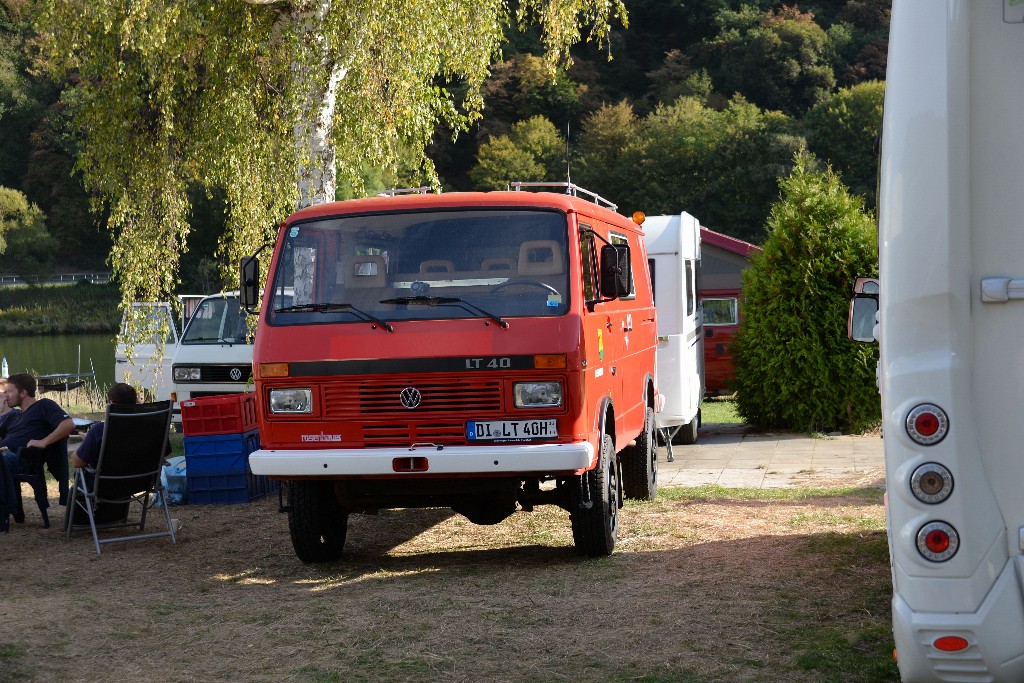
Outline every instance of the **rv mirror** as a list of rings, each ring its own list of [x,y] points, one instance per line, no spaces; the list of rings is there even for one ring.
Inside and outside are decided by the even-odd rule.
[[[848,338],[853,341],[863,343],[875,343],[874,330],[878,308],[878,301],[877,294],[856,294],[851,301],[848,317]]]
[[[256,255],[241,259],[240,270],[239,303],[244,310],[252,313],[258,304],[260,286],[259,277],[259,261]]]
[[[604,245],[601,250],[601,293],[603,297],[611,299],[627,296],[630,291],[631,274],[630,265],[630,251],[628,246],[622,245]]]

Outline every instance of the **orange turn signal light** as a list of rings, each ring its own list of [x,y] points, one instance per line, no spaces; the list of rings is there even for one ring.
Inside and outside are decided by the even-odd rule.
[[[933,641],[933,646],[937,649],[948,652],[954,652],[964,650],[969,646],[969,642],[964,638],[957,636],[944,636]]]
[[[565,369],[567,366],[567,360],[565,354],[549,354],[545,355],[534,355],[534,369]]]
[[[260,363],[260,375],[263,378],[278,377],[289,377],[289,363]]]
[[[635,211],[632,215],[632,220],[638,225],[642,225],[645,220],[645,214],[641,211]]]

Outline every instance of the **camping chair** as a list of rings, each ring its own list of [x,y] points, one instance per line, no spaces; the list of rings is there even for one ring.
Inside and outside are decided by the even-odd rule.
[[[68,439],[64,439],[45,448],[21,448],[20,456],[27,466],[27,472],[13,475],[15,487],[15,521],[24,521],[24,512],[21,483],[28,483],[33,490],[35,500],[40,511],[44,528],[50,528],[48,511],[49,503],[44,468],[44,464],[58,483],[59,499],[62,505],[66,502],[69,491]]]
[[[163,401],[139,405],[113,404],[108,406],[97,466],[77,469],[65,517],[65,536],[69,539],[73,530],[90,527],[95,542],[97,554],[101,554],[101,544],[123,541],[169,536],[173,544],[176,539],[167,503],[166,492],[160,481],[160,475],[168,445],[169,428],[171,419],[171,401]],[[147,510],[157,502],[162,504],[168,531],[145,533]],[[98,529],[137,527],[138,534],[100,539]],[[141,505],[138,521],[129,521],[132,502]]]

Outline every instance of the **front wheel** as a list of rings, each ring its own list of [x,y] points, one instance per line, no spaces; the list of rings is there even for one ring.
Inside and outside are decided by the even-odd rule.
[[[627,447],[623,452],[622,467],[623,492],[627,498],[642,500],[653,500],[657,492],[657,451],[655,439],[655,419],[654,412],[651,407],[647,407],[643,432],[637,438],[636,445]]]
[[[592,557],[609,556],[616,545],[619,501],[618,489],[619,481],[614,448],[611,436],[603,434],[601,454],[596,468],[570,480],[574,486],[572,508],[570,516],[575,547],[579,554]]]
[[[291,538],[296,555],[303,563],[317,563],[335,560],[341,556],[346,538],[348,513],[340,506],[334,494],[334,483],[329,481],[290,481],[287,487],[289,508],[288,517]]]

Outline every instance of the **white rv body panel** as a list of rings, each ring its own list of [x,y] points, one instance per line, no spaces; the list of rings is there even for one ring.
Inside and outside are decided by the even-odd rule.
[[[670,429],[689,424],[697,420],[704,391],[702,311],[696,293],[696,275],[700,257],[700,226],[696,218],[684,212],[678,215],[647,216],[643,224],[644,238],[652,271],[651,275],[657,312],[658,342],[656,354],[657,387],[664,402],[656,416],[658,429]]]
[[[1020,186],[1024,161],[1024,81],[1018,69],[1024,62],[1024,4],[1008,0],[894,0],[891,24],[882,149],[879,211],[880,283],[878,336],[881,343],[880,373],[888,500],[887,521],[894,582],[893,617],[899,668],[904,681],[1024,681],[1024,605],[1021,568],[1024,542],[1024,425],[1019,408],[1024,402],[1024,347],[1016,342],[1024,326],[1024,301],[986,302],[981,297],[981,280],[994,277],[1024,278],[1024,233]],[[948,433],[940,442],[923,447],[909,437],[906,422],[911,409],[927,402],[941,407],[948,417]],[[915,469],[925,463],[939,463],[951,472],[954,484],[948,498],[933,505],[919,501],[909,486]],[[954,527],[960,545],[950,560],[931,562],[916,548],[920,529],[935,520]],[[942,637],[963,638],[968,647],[950,652],[934,644]]]

